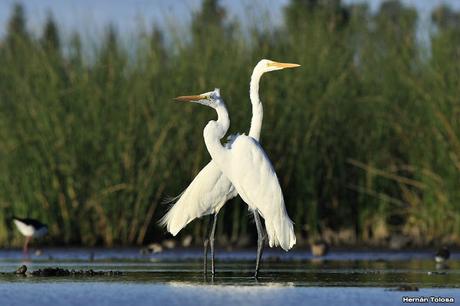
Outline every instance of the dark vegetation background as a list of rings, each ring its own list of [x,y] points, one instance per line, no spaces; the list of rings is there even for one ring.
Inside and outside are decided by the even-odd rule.
[[[201,93],[220,86],[233,120],[230,132],[248,132],[251,113],[248,92],[249,76],[258,59],[265,58],[303,64],[300,69],[267,74],[262,80],[261,93],[265,113],[261,140],[277,171],[290,215],[294,221],[300,244],[320,236],[336,245],[359,245],[386,246],[395,237],[403,237],[411,247],[460,243],[460,14],[442,6],[432,13],[433,26],[429,43],[416,41],[417,11],[394,1],[385,2],[374,15],[363,5],[346,6],[339,1],[292,0],[284,9],[284,24],[278,28],[271,25],[242,29],[239,20],[227,20],[224,8],[215,0],[204,0],[200,11],[195,14],[188,34],[172,29],[165,33],[158,30],[139,32],[134,44],[124,45],[113,27],[108,26],[106,34],[92,50],[84,50],[78,34],[63,39],[51,15],[38,39],[27,31],[22,6],[13,7],[6,37],[0,42],[0,243],[4,246],[18,246],[21,238],[9,220],[12,215],[37,218],[49,224],[50,232],[46,242],[56,245],[123,245],[142,244],[168,237],[156,223],[168,207],[160,203],[167,197],[179,194],[210,159],[202,138],[202,127],[216,115],[205,108],[174,104],[170,98],[179,95]],[[255,230],[244,203],[238,198],[228,204],[219,216],[217,235],[219,243],[244,246],[254,238]],[[199,243],[205,223],[200,220],[189,225],[180,235],[191,234]]]

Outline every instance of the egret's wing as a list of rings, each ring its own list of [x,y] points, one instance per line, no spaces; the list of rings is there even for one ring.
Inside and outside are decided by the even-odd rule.
[[[230,181],[221,171],[212,160],[205,166],[186,189],[178,196],[169,201],[172,205],[170,209],[160,221],[160,224],[164,225],[171,234],[175,235],[184,227],[193,220],[202,216],[218,212],[228,200],[237,196],[237,193]],[[239,134],[229,135],[225,148],[230,148]]]
[[[286,211],[282,191],[277,176],[271,163],[266,153],[257,141],[251,137],[244,135],[240,135],[234,142],[230,151],[231,157],[231,164],[223,171],[228,174],[236,189],[245,202],[253,209],[257,209],[265,220],[270,246],[276,245],[280,245],[286,250],[291,248],[295,243],[295,237],[292,222],[289,218]]]
[[[193,220],[202,216],[218,212],[223,205],[230,199],[236,196],[237,194],[232,184],[223,174],[214,162],[210,161],[200,172],[172,206],[159,223],[166,226],[168,231],[172,234],[175,235],[184,227]]]
[[[276,207],[283,198],[282,192],[278,180],[277,176],[271,163],[267,155],[258,142],[251,137],[241,134],[233,144],[231,152],[231,158],[232,162],[229,170],[234,183],[239,187],[238,191],[245,201],[247,201],[251,208],[260,210],[262,214],[270,208]],[[266,199],[270,199],[269,203],[261,203]]]

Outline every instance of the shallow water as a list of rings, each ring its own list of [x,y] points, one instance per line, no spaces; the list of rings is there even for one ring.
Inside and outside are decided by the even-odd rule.
[[[92,269],[96,271],[122,271],[122,276],[100,276],[38,277],[9,274],[0,276],[0,305],[49,305],[53,303],[72,305],[127,305],[233,305],[237,303],[244,305],[300,305],[304,304],[319,305],[341,304],[352,305],[362,304],[389,305],[402,304],[402,297],[439,296],[455,298],[455,304],[460,304],[460,254],[454,252],[448,266],[436,266],[432,258],[432,252],[333,252],[321,260],[312,258],[308,252],[298,250],[287,253],[270,249],[265,253],[260,277],[257,281],[252,278],[255,255],[254,250],[229,252],[218,250],[217,255],[217,275],[213,278],[203,276],[201,258],[202,254],[200,249],[167,251],[159,254],[143,255],[136,249],[48,249],[40,256],[33,256],[25,262],[19,250],[0,250],[0,272],[12,272],[24,262],[31,271],[46,267],[57,267],[69,269]],[[419,287],[419,291],[403,292],[390,290],[403,285]]]

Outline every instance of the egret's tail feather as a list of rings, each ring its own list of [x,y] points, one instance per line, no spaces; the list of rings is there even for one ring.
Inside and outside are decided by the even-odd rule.
[[[180,230],[193,220],[207,214],[211,213],[210,208],[202,205],[197,194],[201,191],[194,188],[194,185],[198,183],[194,180],[185,191],[176,197],[166,200],[171,206],[166,214],[160,219],[159,224],[166,227],[167,231],[176,236]]]
[[[269,219],[270,220],[265,219],[265,223],[270,247],[279,246],[286,251],[290,249],[295,245],[296,241],[296,237],[294,231],[292,222],[285,211],[277,215]]]
[[[168,202],[171,206],[166,214],[160,219],[159,224],[162,226],[166,227],[167,231],[171,233],[175,237],[179,231],[195,218],[195,216],[190,214],[186,208],[185,210],[185,201],[181,201],[181,196],[183,193],[177,197],[171,198],[166,201],[167,204]]]
[[[199,173],[181,195],[169,201],[172,204],[169,210],[159,223],[167,228],[172,235],[175,235],[190,222],[197,218],[218,212],[228,199],[236,196],[234,189],[230,182],[222,173],[215,163],[211,161]]]

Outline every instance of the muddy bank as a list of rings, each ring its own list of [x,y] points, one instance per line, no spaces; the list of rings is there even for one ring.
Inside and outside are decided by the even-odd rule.
[[[81,270],[69,269],[65,269],[57,267],[48,267],[32,271],[29,271],[26,265],[21,265],[16,271],[12,272],[6,272],[0,273],[0,275],[10,275],[12,274],[26,276],[51,277],[62,276],[86,276],[84,277],[93,276],[120,276],[124,274],[120,271],[95,271],[92,269],[87,270],[79,269]]]

